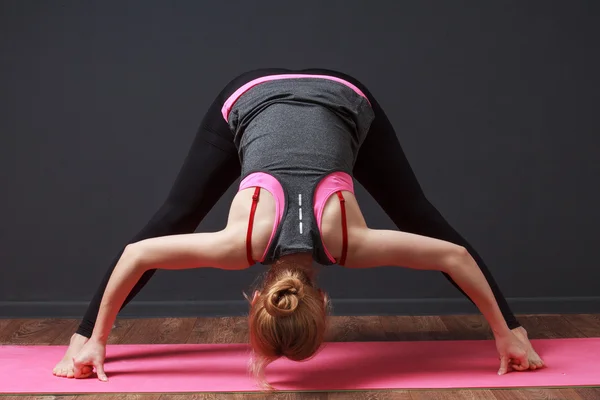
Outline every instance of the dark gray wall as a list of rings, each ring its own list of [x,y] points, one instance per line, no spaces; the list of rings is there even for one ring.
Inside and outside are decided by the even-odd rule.
[[[471,241],[488,262],[510,302],[519,312],[563,312],[600,311],[597,247],[600,221],[598,87],[600,66],[597,39],[600,33],[597,2],[571,1],[340,1],[306,0],[299,2],[271,1],[1,1],[0,28],[0,172],[2,179],[0,202],[0,316],[80,315],[116,250],[143,225],[162,202],[178,170],[204,111],[226,82],[247,69],[269,66],[300,68],[315,66],[346,71],[366,83],[388,112],[427,195],[453,225]],[[418,272],[389,267],[370,270],[347,270],[334,266],[321,271],[321,283],[332,296],[337,314],[474,312],[473,308],[436,272]],[[246,310],[241,296],[264,266],[238,273],[209,269],[159,273],[127,311],[135,315],[196,315],[241,313]],[[361,187],[357,192],[370,226],[390,229],[394,226]],[[199,227],[204,231],[222,228],[234,191],[233,187]]]

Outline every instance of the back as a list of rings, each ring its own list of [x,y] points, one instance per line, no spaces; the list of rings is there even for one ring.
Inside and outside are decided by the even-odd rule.
[[[233,132],[242,165],[242,180],[255,173],[269,174],[280,186],[268,191],[275,199],[275,208],[281,209],[281,216],[270,237],[268,249],[260,261],[268,265],[280,257],[290,254],[310,252],[318,263],[325,265],[335,263],[322,241],[315,200],[319,198],[320,183],[335,173],[343,173],[352,182],[350,175],[360,146],[374,116],[368,100],[347,86],[338,82],[319,78],[283,79],[263,83],[251,89],[239,97],[230,109],[228,124]],[[342,188],[352,194],[352,183]],[[282,193],[281,198],[275,193]]]

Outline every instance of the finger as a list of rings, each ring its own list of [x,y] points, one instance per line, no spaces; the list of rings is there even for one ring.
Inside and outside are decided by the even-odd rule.
[[[501,363],[500,368],[498,372],[498,375],[503,375],[507,373],[508,371],[508,358],[502,356],[500,361]]]
[[[95,364],[97,375],[99,380],[100,380],[107,383],[108,379],[104,371],[102,363],[98,363],[96,364]]]
[[[522,367],[523,365],[524,369],[529,369],[530,365],[529,361],[526,355],[522,356],[524,357],[521,357],[519,361]]]
[[[75,359],[75,357],[72,358],[72,359],[74,367],[74,376],[75,378],[79,378],[81,374],[82,370],[81,372],[82,367],[81,363]]]
[[[527,368],[522,365],[518,364],[511,364],[512,368],[517,371],[524,371],[528,369],[528,366]]]

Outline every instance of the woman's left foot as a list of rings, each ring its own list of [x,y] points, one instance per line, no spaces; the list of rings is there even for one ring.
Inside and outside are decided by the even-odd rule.
[[[531,343],[528,338],[527,331],[522,326],[511,330],[521,341],[525,345],[527,349],[527,355],[531,370],[540,369],[545,367],[545,363],[533,348]]]

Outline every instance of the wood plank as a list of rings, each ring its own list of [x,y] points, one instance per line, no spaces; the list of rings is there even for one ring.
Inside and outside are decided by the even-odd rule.
[[[263,399],[272,400],[328,400],[328,393],[260,393],[244,394],[240,393],[230,394],[224,395],[228,397],[219,397],[214,400],[232,400],[230,399],[239,400],[265,400]],[[160,400],[166,400],[165,398]]]
[[[174,344],[185,343],[190,335],[196,322],[196,318],[151,318],[147,319],[137,319],[122,336],[119,340],[119,344]],[[128,324],[123,320],[125,326]]]
[[[248,324],[247,317],[216,317],[214,318],[197,318],[195,323],[186,343],[197,344],[201,343],[214,344],[221,343],[225,344],[236,343],[249,343],[248,332]]]
[[[160,396],[159,400],[221,400],[225,399],[225,394],[211,394],[193,393],[188,394],[187,393],[183,394],[164,394]]]
[[[390,340],[399,341],[413,341],[436,340],[447,340],[451,335],[446,326],[438,316],[388,316],[379,318],[386,337]]]
[[[119,344],[128,331],[135,322],[135,319],[117,319],[108,340],[108,344]],[[74,319],[64,320],[67,325],[58,337],[54,339],[51,345],[68,345],[71,337],[76,331],[79,325],[80,321]]]
[[[109,394],[93,394],[79,395],[75,397],[71,397],[64,400],[159,400],[162,394],[143,393],[145,394],[121,393],[123,394],[115,393]]]
[[[266,399],[271,400],[327,400],[328,393],[287,393],[260,393],[244,394],[238,393],[231,395],[218,400],[228,400],[232,399],[239,400],[262,400]]]
[[[564,315],[563,318],[588,337],[600,337],[600,315],[594,314],[580,314],[578,315]]]
[[[219,393],[198,393],[190,394],[185,393],[181,394],[162,394],[159,400],[219,400],[232,399],[234,395],[233,394]]]
[[[359,321],[357,317],[347,316],[340,316],[334,318],[332,317],[329,321],[329,328],[326,337],[326,341],[331,342],[338,342],[351,341],[359,336]]]
[[[497,400],[582,400],[581,398],[574,389],[539,389],[535,388],[529,389],[524,389],[521,388],[517,389],[512,389],[492,390]]]
[[[63,319],[64,327],[59,334],[50,344],[53,345],[69,345],[71,337],[77,329],[80,321],[73,319]]]
[[[64,330],[69,328],[70,324],[69,320],[57,319],[15,319],[10,321],[0,333],[0,344],[23,345],[50,345]]]
[[[493,389],[492,392],[497,400],[527,400],[531,398],[528,395],[526,389]]]
[[[574,389],[581,398],[583,400],[596,400],[600,399],[600,387],[597,387],[593,388],[578,388]]]
[[[519,317],[519,320],[528,333],[529,339],[544,339],[567,338],[577,338],[586,337],[582,332],[560,315],[527,315]]]
[[[0,319],[0,334],[4,328],[10,323],[11,319]]]
[[[467,390],[469,389],[463,389],[459,390],[419,390],[411,391],[410,394],[412,400],[481,400],[496,400],[493,394],[490,390],[484,389],[477,390],[475,389]]]
[[[0,399],[5,400],[74,400],[77,396],[60,395],[56,396],[57,395],[20,395],[6,396],[0,393]]]
[[[542,389],[539,391],[545,394],[545,399],[570,400],[582,400],[581,396],[577,392],[574,388],[562,388],[558,389]]]
[[[384,341],[389,340],[386,335],[380,320],[378,316],[336,316],[329,319],[329,328],[327,332],[325,340],[329,342],[364,341]]]
[[[137,321],[143,321],[138,319],[131,319],[117,318],[109,336],[107,344],[122,344],[126,338],[131,328],[135,325]]]
[[[441,320],[444,324],[450,333],[448,340],[491,340],[494,338],[491,330],[485,318],[481,315],[461,315],[459,316],[440,316]]]
[[[412,400],[412,398],[409,391],[403,390],[399,390],[397,391],[368,391],[346,392],[330,392],[328,395],[327,400],[362,400],[366,399],[373,400]]]

